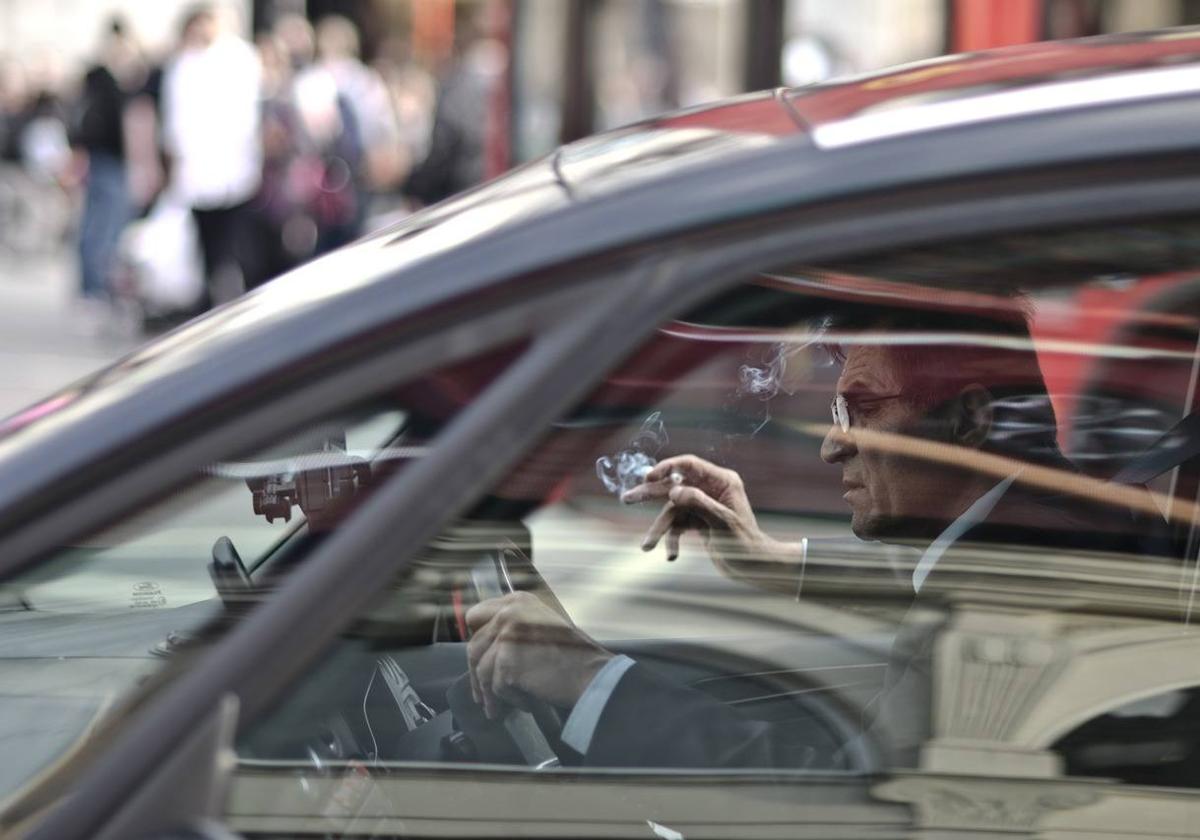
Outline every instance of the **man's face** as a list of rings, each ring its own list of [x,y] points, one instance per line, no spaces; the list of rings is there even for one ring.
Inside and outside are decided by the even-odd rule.
[[[916,406],[906,393],[907,378],[891,349],[877,346],[854,346],[849,352],[837,385],[837,393],[845,397],[853,424],[847,435],[835,423],[822,443],[821,456],[828,463],[841,465],[844,496],[852,511],[851,527],[856,536],[865,539],[935,535],[957,514],[949,512],[955,505],[953,484],[946,471],[925,460],[865,441],[861,432],[879,432],[911,438],[937,438],[940,424],[923,408]]]
[[[185,34],[185,40],[188,46],[195,48],[204,48],[212,44],[218,33],[218,22],[215,15],[206,13],[199,16],[188,24]]]

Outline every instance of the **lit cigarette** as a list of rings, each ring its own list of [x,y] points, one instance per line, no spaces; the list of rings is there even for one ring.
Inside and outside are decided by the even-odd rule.
[[[684,484],[684,477],[682,473],[674,469],[669,475],[669,479],[672,484],[677,486]]]

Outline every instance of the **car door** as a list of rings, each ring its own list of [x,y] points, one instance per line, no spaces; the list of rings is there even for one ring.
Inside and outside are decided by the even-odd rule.
[[[367,617],[367,607],[460,515],[488,496],[504,499],[503,480],[557,423],[570,430],[594,385],[662,327],[752,279],[798,265],[826,269],[854,264],[849,258],[930,240],[950,242],[985,231],[1099,222],[1127,212],[1129,196],[1137,196],[1142,213],[1180,209],[1180,190],[1164,191],[1152,166],[1114,181],[1098,169],[1074,171],[1029,187],[1017,204],[1010,184],[964,182],[889,197],[888,203],[838,215],[820,207],[762,216],[751,226],[732,224],[694,231],[599,268],[585,299],[547,305],[539,318],[512,320],[541,329],[532,345],[447,427],[426,454],[379,488],[286,578],[275,593],[149,701],[139,719],[124,721],[103,753],[105,766],[86,769],[73,798],[36,825],[43,836],[96,836],[106,823],[109,831],[150,831],[205,812],[199,803],[154,799],[147,784],[211,777],[222,740],[214,736],[191,756],[172,747],[234,695],[241,708],[236,726],[227,718],[217,731],[250,733],[254,720],[268,720],[286,686],[319,663],[338,633]],[[847,773],[761,778],[754,774],[660,775],[652,784],[640,774],[531,774],[527,771],[446,773],[443,768],[386,768],[381,781],[398,795],[384,797],[384,812],[360,812],[362,790],[374,790],[382,783],[344,761],[330,777],[300,779],[323,789],[310,799],[280,792],[278,770],[296,783],[296,766],[246,767],[246,785],[265,784],[263,795],[250,794],[250,813],[235,788],[230,824],[244,833],[327,831],[329,818],[342,833],[477,830],[488,824],[498,833],[537,825],[550,834],[579,831],[586,824],[608,833],[644,831],[647,822],[671,824],[690,812],[697,833],[760,832],[784,822],[790,834],[840,821],[908,831],[914,801],[894,792],[876,795],[863,771],[873,767],[869,753]],[[833,584],[880,599],[888,557],[869,557],[868,587],[846,580],[846,569],[856,569],[852,552],[827,566]],[[363,395],[363,370],[380,371],[379,359],[366,360],[335,403],[349,405]],[[261,442],[295,418],[278,417],[244,434]],[[640,416],[631,431],[609,426],[608,439],[629,441],[646,422]],[[350,802],[351,814],[322,815],[329,801]],[[660,645],[658,653],[682,673],[687,662]],[[815,284],[826,298],[846,294],[825,278]],[[196,466],[232,458],[236,452],[216,450]],[[424,370],[408,345],[410,364],[402,372],[414,376]],[[480,335],[480,321],[467,321],[457,335]],[[283,803],[281,812],[253,812],[269,802]],[[719,666],[709,676],[746,676]],[[864,638],[878,621],[853,625]],[[802,423],[815,423],[810,404],[803,406]],[[482,352],[493,344],[489,338],[469,346]],[[922,278],[917,285],[938,290],[938,281]],[[733,793],[735,802],[715,796],[717,789]],[[399,579],[400,592],[411,586],[415,577]],[[701,327],[724,327],[709,317]],[[508,339],[526,332],[511,326]],[[866,280],[896,281],[866,273]]]
[[[225,818],[248,836],[477,834],[752,836],[826,836],[830,830],[905,837],[916,828],[960,832],[1135,831],[1147,812],[1159,837],[1185,832],[1197,816],[1183,798],[1190,787],[1188,724],[1195,638],[1187,619],[1191,554],[1169,531],[1193,526],[1193,498],[1173,476],[1182,461],[1130,485],[1113,481],[1193,409],[1198,300],[1181,291],[1169,319],[1137,302],[1200,258],[1189,245],[1194,216],[1168,215],[1119,222],[1058,220],[1041,228],[944,239],[815,263],[776,258],[754,273],[734,269],[724,290],[667,319],[549,425],[468,512],[414,555],[414,574],[376,602],[428,610],[444,618],[421,638],[378,627],[373,610],[360,613],[331,650],[245,733]],[[993,491],[1010,480],[1033,489],[1054,518],[1002,520],[991,533],[949,545],[916,593],[912,581],[925,556],[909,539],[858,540],[817,445],[830,434],[829,402],[838,387],[832,346],[955,347],[947,368],[999,359],[992,427],[1001,447],[956,466]],[[575,627],[652,674],[655,688],[627,714],[595,729],[599,759],[560,754],[561,766],[535,763],[451,697],[467,666],[464,631],[453,627],[500,553],[494,534],[521,532],[506,561],[518,584],[539,595],[547,587]],[[715,570],[704,541],[685,535],[678,560],[639,546],[658,508],[623,504],[613,494],[638,483],[637,467],[696,454],[742,476],[764,530],[804,550],[804,564],[749,580]],[[793,745],[782,763],[751,757],[697,766],[686,728],[661,738],[690,699],[730,710]],[[944,319],[967,312],[1029,318],[1024,341],[996,327],[967,340]],[[915,433],[900,439],[930,471],[949,455]],[[862,308],[910,326],[866,332],[845,327]],[[395,710],[410,687],[428,710],[411,730]],[[329,731],[329,751],[305,755],[295,733]],[[1097,307],[1090,300],[1124,292],[1129,305]],[[1133,752],[1119,748],[1148,730],[1159,736]]]

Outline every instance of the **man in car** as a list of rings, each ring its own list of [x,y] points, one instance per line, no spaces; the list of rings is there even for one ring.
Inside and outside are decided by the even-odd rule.
[[[1015,305],[1008,311],[986,313],[876,312],[842,319],[837,328],[868,339],[847,341],[832,406],[833,422],[821,445],[821,459],[840,468],[853,531],[859,539],[916,545],[921,555],[904,587],[908,600],[918,596],[949,546],[960,541],[1139,551],[1154,525],[1127,507],[1078,501],[1054,488],[1057,477],[1076,477],[1075,467],[1058,450],[1054,417],[1023,313]],[[473,633],[468,650],[473,693],[490,717],[500,714],[500,703],[534,696],[570,712],[561,739],[589,764],[604,766],[767,767],[811,766],[815,756],[805,732],[744,717],[701,692],[671,684],[629,658],[609,652],[534,597],[521,593],[477,604],[465,617]],[[713,562],[725,574],[797,597],[812,544],[776,540],[760,529],[739,475],[692,454],[663,459],[622,500],[626,502],[659,501],[664,505],[642,544],[649,551],[666,537],[668,559],[677,555],[681,534],[698,531]],[[919,645],[900,654],[894,650],[879,705],[883,707],[923,656]],[[1019,436],[998,433],[997,417],[1016,403],[1024,407]],[[906,734],[913,750],[924,737],[918,730]],[[837,765],[836,755],[815,759],[825,767]]]

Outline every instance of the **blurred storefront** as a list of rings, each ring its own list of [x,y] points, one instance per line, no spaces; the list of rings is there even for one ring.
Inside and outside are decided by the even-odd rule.
[[[1200,0],[496,0],[508,15],[513,59],[510,69],[511,152],[514,162],[527,159],[565,142],[664,110],[781,84],[798,85],[940,55],[1036,41],[1200,23]]]
[[[1200,23],[1200,0],[215,0],[238,13],[247,29],[262,30],[281,14],[300,11],[314,21],[333,13],[351,18],[360,30],[364,58],[402,67],[410,62],[443,79],[473,42],[487,41],[498,80],[486,113],[489,175],[541,154],[561,143],[665,110],[779,84],[798,85],[939,55],[1031,41]],[[174,37],[180,15],[193,0],[105,0],[5,0],[0,3],[0,62],[56,63],[63,77],[94,48],[102,20],[115,11],[126,15],[135,35],[153,52],[164,50]]]
[[[778,85],[799,85],[941,55],[1033,41],[1200,23],[1200,0],[306,0],[255,0],[256,19],[270,5],[302,6],[312,20],[333,12],[351,16],[363,30],[365,55],[397,51],[439,75],[453,64],[468,39],[487,39],[506,60],[486,115],[489,175],[542,154],[560,144],[666,110]]]

